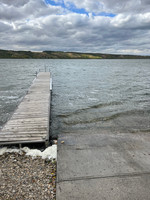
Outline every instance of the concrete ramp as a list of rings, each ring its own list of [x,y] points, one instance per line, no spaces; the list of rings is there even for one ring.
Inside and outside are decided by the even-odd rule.
[[[150,200],[150,134],[131,134],[127,133],[121,134],[112,134],[92,133],[90,134],[78,134],[60,135],[58,142],[58,152],[57,175],[57,200],[110,200]]]

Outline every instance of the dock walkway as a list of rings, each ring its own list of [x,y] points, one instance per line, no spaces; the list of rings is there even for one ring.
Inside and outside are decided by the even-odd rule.
[[[50,73],[48,72],[40,72],[34,80],[26,95],[10,119],[4,126],[0,132],[0,145],[11,144],[35,143],[42,142],[47,143],[49,139],[49,130],[50,108],[50,87],[51,89],[50,82]]]

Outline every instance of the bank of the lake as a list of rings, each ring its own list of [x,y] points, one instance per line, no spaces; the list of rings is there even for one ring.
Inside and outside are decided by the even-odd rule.
[[[0,50],[0,59],[149,59],[150,57],[150,56],[132,55],[109,54],[99,53],[92,53],[76,52],[72,52],[54,51],[45,51],[41,52],[23,51],[5,50]]]
[[[6,147],[0,148],[0,199],[3,200],[9,199],[14,200],[31,200],[35,199],[42,200],[48,200],[56,199],[56,174],[57,162],[56,157],[57,153],[57,149],[56,145],[51,146],[53,147],[48,147],[45,151],[41,152],[40,150],[34,149],[30,149],[26,147],[19,149],[7,149]]]
[[[22,99],[36,75],[36,71],[48,69],[52,72],[53,80],[53,87],[51,113],[51,137],[65,134],[69,135],[79,136],[83,134],[86,142],[88,136],[92,142],[96,132],[98,138],[103,142],[110,141],[106,139],[102,140],[100,133],[109,138],[109,133],[116,137],[119,135],[123,140],[122,135],[126,138],[130,135],[148,135],[150,132],[150,119],[149,115],[150,111],[150,59],[140,60],[104,60],[100,59],[94,60],[61,60],[57,60],[15,59],[0,59],[0,126],[2,127],[12,114]],[[1,194],[8,199],[12,194],[14,199],[19,195],[23,194],[29,199],[33,199],[32,195],[37,195],[35,199],[50,198],[55,198],[55,187],[51,188],[51,182],[53,177],[56,166],[49,161],[39,158],[33,159],[24,155],[6,153],[1,156],[0,164],[3,168],[0,172],[3,181],[0,183],[3,190],[0,190]],[[40,195],[37,190],[41,184],[43,195]],[[27,187],[27,194],[25,190],[21,188],[20,183],[23,187]],[[40,170],[39,175],[34,172]],[[17,187],[20,189],[20,193],[18,193]],[[38,188],[35,184],[39,183]],[[32,194],[32,186],[33,188],[34,193]],[[128,145],[125,141],[125,147]],[[115,150],[117,146],[112,147]],[[115,151],[113,155],[117,155]]]

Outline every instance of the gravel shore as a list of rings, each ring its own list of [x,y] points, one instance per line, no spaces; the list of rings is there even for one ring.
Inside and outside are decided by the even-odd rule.
[[[24,152],[20,153],[22,154],[16,153],[6,153],[2,155],[0,155],[0,200],[43,200],[56,199],[56,166],[57,164],[55,159],[51,160],[45,160],[40,157],[33,158],[30,156],[26,156]]]

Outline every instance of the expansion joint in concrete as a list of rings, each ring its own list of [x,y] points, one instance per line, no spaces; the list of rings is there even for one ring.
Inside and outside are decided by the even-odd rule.
[[[150,172],[144,172],[140,173],[141,172],[137,173],[134,173],[122,174],[110,176],[95,176],[97,177],[93,176],[79,177],[71,179],[66,179],[57,181],[57,183],[66,182],[76,181],[83,180],[99,179],[116,178],[120,178],[133,177],[141,176],[150,175]]]

